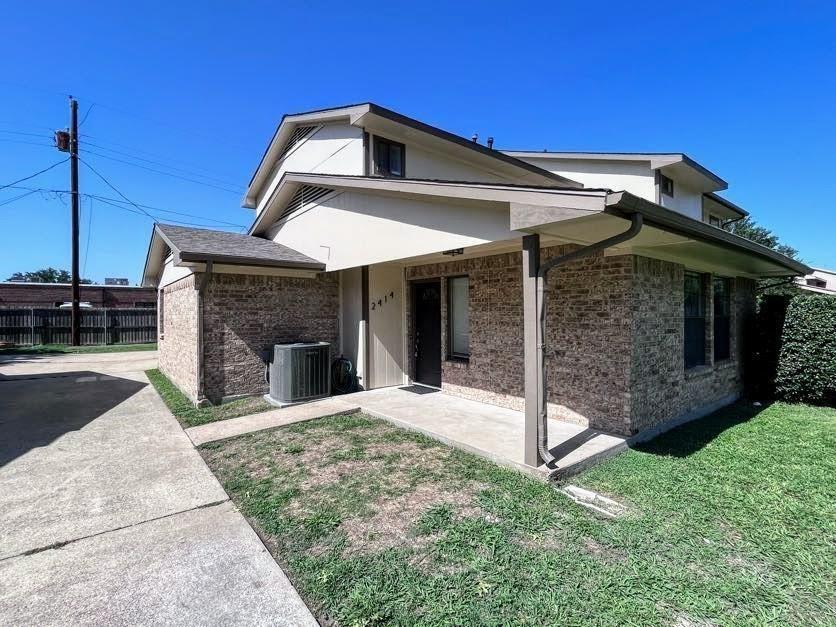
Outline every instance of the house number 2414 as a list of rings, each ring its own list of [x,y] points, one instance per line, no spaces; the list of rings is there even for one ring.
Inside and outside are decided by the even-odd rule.
[[[373,311],[377,308],[381,307],[390,300],[394,300],[394,291],[390,291],[390,293],[385,295],[381,298],[376,301],[371,301],[371,310]]]

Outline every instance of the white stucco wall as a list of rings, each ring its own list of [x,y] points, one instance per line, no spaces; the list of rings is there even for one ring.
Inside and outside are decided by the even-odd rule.
[[[172,258],[170,255],[165,262],[158,287],[161,288],[167,285],[185,277],[193,273],[193,272],[190,268],[184,267],[174,266],[172,262]]]
[[[604,188],[616,191],[626,191],[655,203],[655,173],[650,167],[650,162],[628,162],[525,157],[524,160],[538,167],[579,182],[588,188]]]
[[[660,204],[665,207],[683,214],[698,220],[703,220],[703,192],[692,187],[685,185],[674,177],[670,177],[674,180],[674,196],[672,197],[660,193]]]
[[[402,259],[451,249],[507,240],[519,240],[519,234],[509,230],[509,211],[481,206],[468,206],[350,192],[343,192],[307,209],[301,210],[270,230],[267,237],[323,262],[329,271]]]
[[[360,267],[344,270],[340,274],[341,300],[341,354],[354,364],[359,383],[363,388],[367,387],[364,369],[365,325],[362,319],[362,275]]]
[[[511,178],[503,177],[476,167],[468,163],[450,158],[442,153],[432,152],[406,141],[405,173],[407,178],[485,182],[519,182]],[[368,171],[373,172],[373,163]],[[370,150],[371,160],[374,150]]]
[[[297,172],[331,174],[363,175],[363,130],[345,123],[325,125],[302,142],[280,162],[271,177],[270,181],[262,191],[257,200],[257,213],[261,212],[284,172]]]

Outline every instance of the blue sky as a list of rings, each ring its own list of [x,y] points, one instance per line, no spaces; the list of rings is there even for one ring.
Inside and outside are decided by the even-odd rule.
[[[148,211],[163,218],[213,225],[212,220],[248,226],[253,212],[239,207],[243,189],[282,113],[371,100],[464,136],[494,136],[498,148],[609,151],[684,151],[730,182],[727,198],[749,209],[758,222],[774,230],[810,264],[835,268],[834,219],[836,132],[836,10],[833,3],[648,3],[546,2],[536,5],[483,2],[433,3],[205,2],[147,3],[117,3],[7,3],[0,29],[0,186],[54,164],[65,156],[50,147],[52,129],[67,126],[67,93],[77,96],[83,117],[81,156],[133,202],[200,218]],[[0,281],[16,271],[69,266],[69,207],[66,195],[37,192],[13,201],[27,189],[0,189]],[[150,219],[86,197],[82,203],[81,250],[86,277],[125,276],[139,281],[152,223]],[[67,190],[67,164],[19,185],[46,189]],[[81,192],[111,199],[120,197],[82,164]],[[201,181],[202,185],[141,168],[137,165]]]

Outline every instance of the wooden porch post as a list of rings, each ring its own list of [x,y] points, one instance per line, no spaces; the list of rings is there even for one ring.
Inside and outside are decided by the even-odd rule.
[[[525,399],[524,458],[524,463],[535,468],[541,463],[538,451],[538,401],[537,334],[537,304],[536,300],[537,278],[540,262],[540,238],[538,233],[522,237],[522,281],[524,320],[524,377]]]

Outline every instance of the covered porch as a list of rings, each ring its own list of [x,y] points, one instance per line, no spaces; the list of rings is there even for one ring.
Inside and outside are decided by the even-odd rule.
[[[401,427],[416,431],[460,449],[479,455],[504,466],[557,479],[571,476],[625,449],[628,441],[624,438],[560,420],[549,419],[548,439],[550,451],[557,461],[552,469],[542,465],[536,469],[525,463],[524,454],[525,428],[523,412],[462,398],[426,386],[410,385],[369,390],[190,428],[185,431],[196,445],[252,432],[310,420],[335,414],[361,412],[393,423]]]

